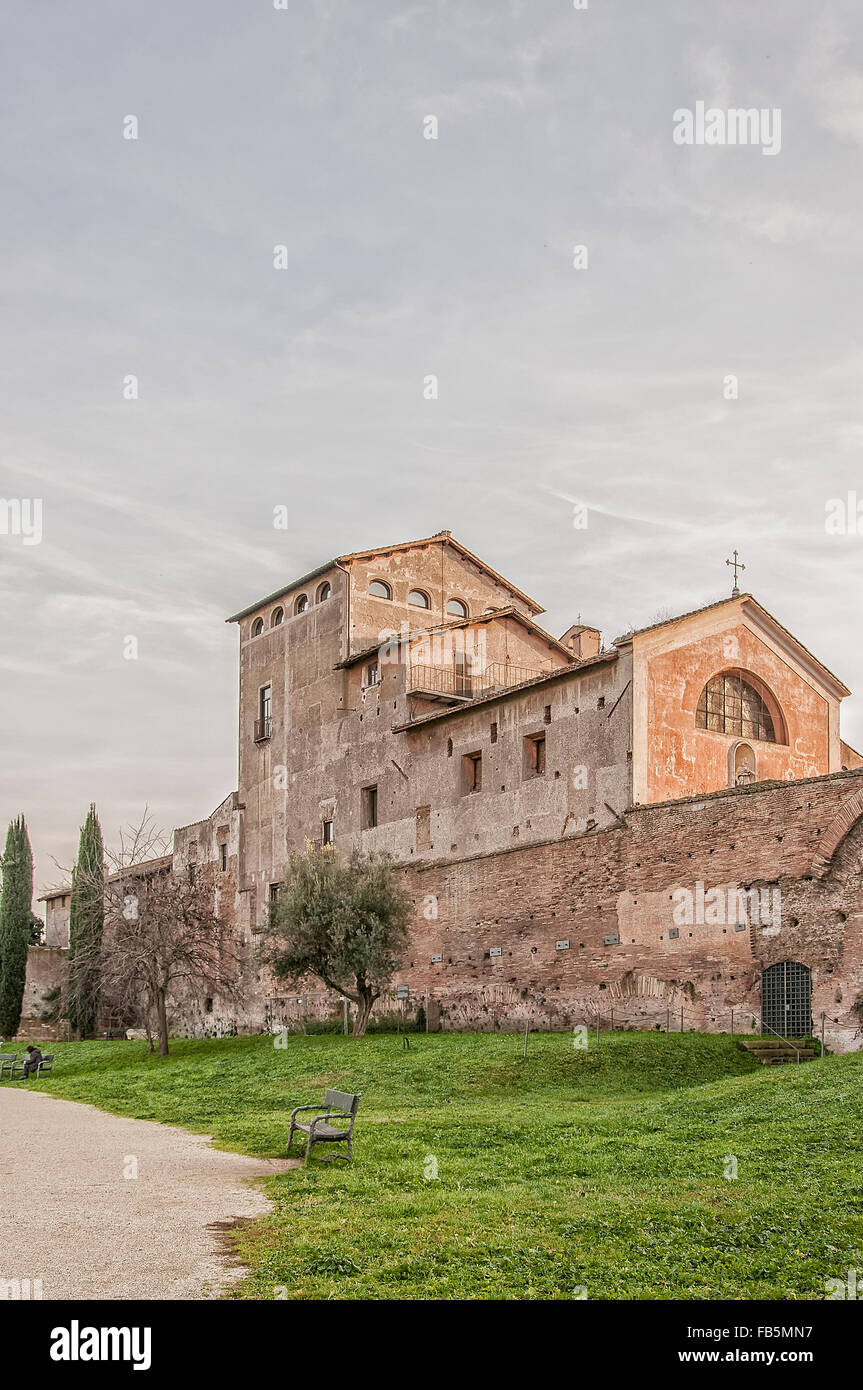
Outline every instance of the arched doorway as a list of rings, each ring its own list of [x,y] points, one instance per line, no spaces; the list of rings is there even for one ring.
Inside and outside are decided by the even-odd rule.
[[[767,968],[762,975],[762,1026],[765,1031],[771,1031],[786,1037],[803,1037],[812,1033],[811,1008],[811,973],[809,968],[800,962],[782,961]]]

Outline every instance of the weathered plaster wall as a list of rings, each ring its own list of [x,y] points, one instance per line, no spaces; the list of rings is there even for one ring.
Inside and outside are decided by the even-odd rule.
[[[742,599],[738,605],[723,606],[634,637],[633,650],[635,694],[635,799],[643,804],[714,791],[729,786],[729,735],[696,728],[696,710],[702,690],[711,677],[725,670],[754,673],[756,686],[762,681],[778,702],[787,733],[785,744],[747,739],[756,753],[759,780],[813,777],[840,769],[841,762],[834,730],[838,731],[839,698],[750,626]]]

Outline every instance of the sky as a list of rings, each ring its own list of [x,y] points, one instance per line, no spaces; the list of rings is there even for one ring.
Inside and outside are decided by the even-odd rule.
[[[36,892],[60,882],[90,801],[96,801],[107,842],[148,810],[165,830],[206,816],[236,784],[237,631],[224,618],[336,555],[447,529],[547,608],[542,622],[557,636],[578,618],[615,635],[730,594],[729,557],[736,546],[746,566],[741,582],[858,694],[843,703],[843,737],[863,747],[862,525],[849,494],[863,493],[861,206],[863,202],[863,11],[858,0],[725,0],[720,6],[668,0],[407,0],[88,0],[71,6],[35,2],[7,13],[1,62],[0,382],[0,825],[24,812],[36,855]],[[686,117],[697,109],[763,111],[749,143],[679,143]]]

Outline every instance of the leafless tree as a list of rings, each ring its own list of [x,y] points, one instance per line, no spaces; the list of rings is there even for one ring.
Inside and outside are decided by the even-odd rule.
[[[106,904],[105,928],[100,963],[100,974],[103,1002],[123,1016],[135,1015],[145,1026],[152,1051],[154,1034],[158,1039],[159,1054],[165,1057],[169,1053],[168,1024],[169,1006],[206,993],[232,998],[237,994],[239,960],[235,941],[228,926],[213,911],[213,887],[207,875],[174,875],[168,865],[149,872],[146,865],[129,869],[116,880],[117,887]]]
[[[145,1029],[152,1052],[157,1038],[160,1056],[169,1053],[168,1020],[170,1008],[190,998],[217,993],[228,1000],[237,996],[241,962],[236,941],[226,923],[214,914],[214,883],[205,866],[198,872],[175,874],[170,856],[170,837],[156,828],[146,808],[139,823],[120,831],[117,848],[106,852],[106,863],[99,884],[104,896],[104,923],[101,943],[91,956],[80,951],[71,964],[77,979],[98,979],[100,1007]]]

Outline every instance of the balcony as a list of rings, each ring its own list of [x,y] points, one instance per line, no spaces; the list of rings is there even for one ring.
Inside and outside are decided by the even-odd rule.
[[[466,703],[497,690],[503,690],[551,674],[551,670],[540,670],[517,667],[500,663],[491,663],[479,673],[465,674],[450,666],[439,666],[419,664],[408,666],[406,673],[406,692],[412,695],[451,704]]]
[[[256,719],[254,726],[254,741],[257,743],[267,740],[271,737],[271,717],[267,716]]]

